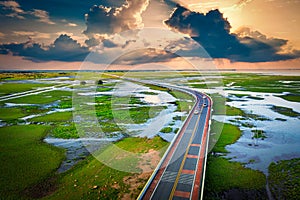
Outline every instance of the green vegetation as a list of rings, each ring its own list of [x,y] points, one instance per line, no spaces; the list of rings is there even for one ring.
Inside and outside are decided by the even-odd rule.
[[[70,124],[72,125],[58,125],[53,129],[50,131],[50,135],[53,137],[58,138],[68,139],[73,138],[79,138],[79,136],[77,132],[77,130],[74,124]]]
[[[298,157],[297,159],[287,160],[283,160],[276,163],[271,163],[269,167],[269,172],[268,181],[270,190],[272,194],[275,199],[286,199],[295,200],[300,199],[300,181],[299,177],[300,173],[300,160]]]
[[[122,140],[116,143],[117,146],[127,151],[129,151],[135,153],[146,153],[150,151],[148,150],[158,150],[165,149],[169,144],[169,143],[165,141],[158,136],[155,136],[155,137],[151,139],[147,138],[132,138],[134,137],[125,138]]]
[[[147,104],[143,102],[142,103],[141,98],[132,96],[126,96],[124,97],[115,97],[111,98],[111,103],[112,105],[125,104],[131,104],[129,105],[136,104],[144,105]]]
[[[71,99],[67,99],[66,97],[66,99],[59,102],[58,106],[56,106],[56,108],[63,109],[72,108],[72,100]]]
[[[278,106],[274,106],[274,105],[270,108],[274,111],[286,116],[293,117],[300,117],[300,113],[294,111],[290,108],[282,107]]]
[[[140,94],[151,95],[157,95],[157,93],[153,92],[143,91],[139,93],[142,93]]]
[[[215,94],[210,94],[211,99],[212,97],[213,103],[213,114],[218,115],[225,115],[226,113],[226,109],[225,105],[226,101],[226,97],[225,99],[222,95],[214,93]]]
[[[50,78],[66,76],[73,76],[76,74],[73,72],[67,72],[69,73],[63,72],[26,72],[15,72],[11,73],[0,73],[0,80],[28,80],[33,79]]]
[[[248,97],[250,95],[246,94],[234,94],[235,96],[240,98],[244,97]]]
[[[204,191],[205,189],[204,196],[205,199],[228,199],[230,195],[234,195],[240,199],[247,199],[251,198],[258,199],[267,199],[265,188],[266,179],[263,173],[249,169],[243,167],[241,163],[235,162],[231,162],[227,159],[217,155],[222,153],[228,153],[224,146],[234,143],[241,136],[241,131],[236,127],[232,125],[228,124],[223,124],[214,120],[212,123],[211,132],[214,133],[218,131],[221,127],[222,132],[217,142],[212,151],[215,153],[208,156],[205,184]]]
[[[113,90],[113,88],[109,87],[103,87],[105,86],[101,87],[98,86],[96,90],[98,92],[105,92]]]
[[[36,89],[42,87],[54,86],[52,85],[54,84],[43,84],[25,83],[19,84],[21,83],[2,83],[0,89],[0,96],[11,94],[22,92],[24,92],[30,90]]]
[[[36,184],[50,178],[59,166],[64,156],[62,150],[42,142],[41,140],[46,134],[49,126],[27,125],[25,126],[13,126],[0,128],[0,135],[1,139],[0,148],[0,158],[1,162],[0,169],[1,176],[0,177],[0,197],[6,199],[24,199],[23,194],[25,189],[32,185]]]
[[[263,173],[256,171],[243,167],[241,163],[235,162],[231,162],[223,157],[208,156],[207,167],[205,183],[205,188],[204,199],[229,199],[229,197],[224,197],[224,195],[228,195],[232,192],[235,198],[242,199],[268,199],[265,190],[266,179]],[[234,190],[238,190],[235,193]]]
[[[128,176],[132,176],[132,174],[112,169],[91,156],[86,159],[64,174],[60,175],[58,179],[58,185],[56,186],[57,190],[49,196],[42,199],[55,199],[53,200],[62,199],[118,199],[125,193],[129,193],[129,185],[125,183],[123,179]]]
[[[140,100],[142,99],[135,97],[130,97],[132,96],[124,97],[113,98],[110,96],[101,96],[95,98],[95,102],[100,104],[95,106],[96,110],[96,114],[104,131],[115,132],[113,131],[118,131],[121,129],[113,122],[115,121],[123,123],[144,123],[151,118],[154,117],[166,107],[162,106],[149,106],[133,107],[129,107],[125,109],[119,109],[124,108],[124,104],[128,104],[128,106],[135,104],[142,105],[146,104]],[[111,131],[107,130],[111,128],[113,129]],[[111,107],[113,104],[113,108]]]
[[[173,131],[176,135],[178,133],[179,129],[180,128],[177,128]]]
[[[246,74],[241,74],[237,73],[233,74],[227,73],[225,73],[221,75],[224,75],[223,79],[224,85],[234,82],[235,83],[231,86],[238,86],[242,89],[247,91],[256,92],[276,93],[289,92],[296,94],[300,94],[298,88],[300,87],[299,80],[300,80],[299,76],[276,76],[266,75],[252,74],[250,73]],[[289,84],[285,84],[282,82],[287,81],[291,82]]]
[[[129,123],[134,122],[135,124],[139,124],[147,122],[149,119],[154,117],[164,109],[166,109],[166,107],[164,106],[154,106],[156,107],[148,106],[144,106],[142,107],[137,107],[131,108],[128,110],[115,110],[114,113],[114,119],[117,121],[124,123]]]
[[[174,97],[178,99],[175,103],[177,106],[177,110],[175,111],[185,112],[189,112],[194,104],[195,102],[195,101],[194,97],[189,94],[183,92],[177,91],[173,90],[175,91],[170,91],[169,93],[174,96]]]
[[[34,95],[26,96],[19,98],[15,99],[7,100],[7,102],[14,103],[20,103],[37,104],[47,104],[52,103],[59,100],[64,100],[68,99],[72,96],[72,92],[68,91],[53,90],[55,91],[51,91],[38,94]]]
[[[243,116],[244,114],[244,113],[241,109],[233,107],[227,105],[225,106],[226,110],[226,115],[229,116]]]
[[[22,109],[18,108],[0,108],[0,119],[4,121],[7,121],[17,119],[23,117],[24,117],[27,115],[22,112]]]
[[[58,189],[53,194],[43,199],[121,199],[125,195],[131,199],[135,199],[140,192],[150,175],[150,173],[140,176],[135,173],[130,173],[113,169],[103,164],[93,157],[91,156],[60,176],[57,187]],[[160,150],[161,153],[165,151],[168,145],[168,143],[164,141],[159,137],[154,137],[153,139],[141,138],[126,138],[114,144],[116,146],[124,150],[139,154],[143,153],[147,153],[153,150]],[[121,162],[124,169],[129,167],[123,164],[125,162],[132,167],[139,167],[135,165],[140,161],[136,158],[116,158],[114,154],[112,162]],[[101,157],[106,156],[112,156],[116,149],[113,144],[105,148],[105,155],[101,155]]]
[[[221,134],[217,142],[212,151],[215,152],[224,153],[228,153],[228,152],[225,148],[226,144],[227,145],[235,143],[240,137],[241,135],[241,130],[237,127],[233,125],[229,124],[224,124],[220,122],[213,120],[212,123],[211,128],[211,132],[214,133],[219,132],[216,130],[219,130],[221,126],[222,130]],[[222,127],[223,125],[223,129]]]
[[[145,84],[144,86],[148,87],[153,90],[164,91],[169,91],[169,89],[168,88],[160,87],[155,85]]]
[[[173,131],[172,127],[165,127],[161,129],[160,132],[165,133],[171,133]]]
[[[54,112],[56,113],[49,114],[42,116],[37,117],[30,119],[30,121],[41,122],[64,122],[71,121],[72,117],[72,112]]]
[[[287,121],[287,119],[279,118],[275,118],[275,120],[280,121]]]
[[[219,94],[212,94],[210,95],[213,101],[213,114],[215,115],[219,115],[236,116],[243,116],[246,114],[241,109],[233,107],[226,105],[225,106],[226,100],[226,98]]]
[[[264,100],[264,98],[260,97],[253,96],[249,96],[248,98],[256,100]]]
[[[280,97],[286,100],[296,102],[300,102],[300,94],[286,94],[288,95],[278,96],[279,97]]]
[[[251,130],[251,131],[253,134],[252,140],[254,138],[259,139],[259,138],[263,140],[268,137],[265,135],[265,131],[261,130]]]

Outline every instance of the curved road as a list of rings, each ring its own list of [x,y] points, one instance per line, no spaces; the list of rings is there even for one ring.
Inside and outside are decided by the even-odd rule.
[[[154,171],[143,189],[137,199],[140,200],[169,200],[167,199],[181,200],[190,199],[195,200],[202,199],[203,195],[207,151],[209,138],[209,128],[213,101],[211,99],[208,95],[190,89],[186,89],[170,85],[157,83],[152,81],[147,81],[131,78],[123,78],[119,76],[110,74],[110,76],[124,79],[125,80],[147,84],[157,85],[158,86],[180,91],[191,94],[195,97],[196,101],[193,108],[189,114],[182,127],[172,142],[158,165]]]
[[[180,90],[189,93],[196,97],[196,102],[193,108],[180,131],[174,139],[161,161],[143,189],[138,198],[139,200],[146,199],[160,200],[175,199],[191,199],[195,200],[202,199],[203,193],[204,182],[206,162],[206,158],[208,143],[208,134],[211,114],[212,100],[205,94],[196,91],[183,89],[176,87],[171,87],[170,89]],[[158,84],[157,85],[170,88],[169,86]]]

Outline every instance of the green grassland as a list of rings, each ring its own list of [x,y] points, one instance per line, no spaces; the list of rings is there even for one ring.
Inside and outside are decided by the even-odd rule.
[[[117,146],[125,150],[135,153],[145,153],[149,151],[150,149],[159,150],[160,150],[168,146],[169,143],[161,139],[161,138],[157,136],[151,139],[145,138],[134,138],[132,137],[126,138],[116,143]]]
[[[246,168],[240,163],[231,161],[218,155],[219,154],[225,154],[229,152],[225,149],[225,146],[233,143],[241,136],[241,131],[236,127],[230,124],[223,124],[217,121],[213,121],[211,129],[212,133],[217,131],[220,127],[224,126],[223,127],[221,134],[216,144],[212,150],[213,154],[208,155],[206,175],[205,184],[205,188],[204,199],[231,199],[230,195],[234,192],[235,198],[244,199],[254,198],[255,199],[267,199],[265,189],[266,179],[264,174],[258,171],[253,170]]]
[[[277,199],[288,199],[295,200],[300,199],[300,181],[299,177],[300,171],[300,160],[299,158],[297,159],[287,160],[283,160],[276,163],[271,163],[269,167],[269,172],[268,181],[270,190],[273,196]]]
[[[217,131],[221,125],[222,127],[222,131],[217,143],[215,145],[212,151],[214,152],[223,153],[228,153],[228,152],[225,148],[226,145],[232,144],[234,143],[240,138],[241,134],[241,130],[237,127],[233,125],[229,124],[223,124],[220,122],[213,120],[212,122],[211,131],[212,133],[217,132]]]
[[[15,126],[0,128],[0,135],[2,143],[0,145],[1,174],[0,183],[0,197],[7,199],[32,199],[36,198],[51,199],[119,199],[123,197],[129,199],[135,199],[148,179],[150,173],[140,177],[142,171],[140,164],[140,158],[127,157],[115,159],[112,155],[117,147],[126,151],[140,155],[153,151],[158,151],[161,157],[169,144],[157,136],[151,139],[143,138],[125,138],[108,146],[77,164],[69,170],[61,174],[55,173],[64,157],[64,150],[43,143],[42,139],[48,134],[55,137],[64,138],[79,138],[78,134],[72,119],[72,112],[63,112],[37,117],[29,120],[36,123],[41,122],[47,124],[51,122],[52,126],[46,125],[37,125]],[[214,155],[208,155],[208,160],[205,187],[205,199],[220,199],[236,189],[247,199],[248,195],[257,199],[266,199],[265,188],[266,178],[262,173],[245,168],[239,163],[233,162],[218,155],[227,153],[225,146],[233,143],[241,136],[241,131],[236,127],[229,124],[223,124],[213,121],[211,132],[216,132],[224,127],[221,135],[213,150]],[[130,97],[113,98],[109,96],[97,96],[95,100],[96,115],[104,132],[123,131],[113,122],[117,116],[123,123],[143,123],[155,116],[166,107],[159,106],[149,107],[140,98]],[[266,76],[250,74],[225,74],[224,83],[236,82],[233,86],[240,86],[251,91],[257,86],[259,91],[284,91],[287,87],[294,95],[298,92],[296,88],[298,83],[291,83],[289,87],[283,86],[279,88],[279,80],[297,80],[297,78],[286,77],[279,79]],[[14,103],[48,104],[58,102],[57,108],[68,108],[72,107],[71,97],[73,92],[58,90],[7,101]],[[25,116],[30,113],[41,113],[47,111],[37,108],[20,107],[16,108],[0,108],[0,118],[7,121],[16,119]],[[245,113],[241,110],[228,106],[224,106],[225,102],[223,97],[213,96],[215,114],[238,115],[248,117],[257,117]],[[184,93],[148,85],[151,89],[167,91],[180,100],[176,102],[179,111],[188,111],[194,100],[192,96]],[[1,74],[0,79],[29,79],[74,75],[73,73],[63,74],[56,73],[32,74],[20,74],[15,76]],[[138,173],[131,173],[117,170],[105,165],[97,160],[100,156],[112,159],[119,165],[126,164],[125,168],[134,168]],[[104,85],[97,87],[97,91],[110,91],[114,85]],[[94,72],[93,77],[104,79],[113,77]],[[125,106],[121,104],[126,104],[129,108],[125,110],[120,110]],[[189,72],[183,75],[194,76],[195,74]],[[160,78],[166,78],[168,74],[162,74]],[[259,79],[265,80],[259,85]],[[92,76],[87,72],[84,76]],[[144,76],[142,72],[136,76]],[[32,89],[28,84],[28,90]],[[133,105],[138,103],[140,107]],[[116,110],[112,110],[113,104]],[[119,75],[125,74],[121,71]],[[273,89],[278,83],[277,88]]]
[[[226,89],[230,89],[234,87],[235,90],[255,92],[276,93],[290,92],[290,94],[283,95],[279,96],[289,101],[299,102],[300,90],[299,91],[300,85],[300,76],[286,76],[266,75],[250,73],[222,73],[220,74],[215,74],[216,78],[208,78],[212,81],[217,81],[220,83],[202,84],[196,84],[198,82],[189,81],[195,84],[189,84],[189,86],[197,88],[209,88],[221,86],[220,78],[224,85],[233,84]],[[241,95],[237,94],[238,97],[248,96],[250,95]],[[249,97],[254,98],[261,101],[261,98]]]
[[[8,199],[31,199],[44,197],[44,199],[117,199],[130,192],[132,198],[136,198],[140,191],[150,175],[150,174],[138,178],[138,174],[119,171],[111,168],[103,164],[92,156],[89,157],[68,171],[62,174],[56,174],[55,172],[63,158],[63,151],[50,145],[45,144],[41,140],[48,133],[49,126],[33,125],[27,126],[16,126],[0,128],[1,142],[0,148],[1,150],[0,157],[2,165],[0,166],[1,178],[0,185],[1,183],[0,193],[1,197]],[[142,138],[126,138],[114,144],[120,148],[135,153],[146,153],[151,150],[160,151],[160,157],[169,144],[157,136],[152,139]],[[130,189],[130,184],[124,180],[128,178],[136,180],[137,187],[132,191]],[[131,159],[127,161],[134,167],[137,167],[138,160]],[[120,160],[123,165],[126,160]]]
[[[195,104],[195,100],[194,97],[189,94],[180,91],[176,91],[175,90],[168,92],[173,96],[178,99],[175,103],[176,103],[177,107],[176,111],[183,112],[189,112],[194,104]]]
[[[23,117],[27,116],[25,115],[27,114],[23,113],[21,108],[0,108],[0,119],[4,121],[8,121],[16,119]]]
[[[30,121],[39,122],[66,122],[71,121],[72,117],[72,112],[57,112],[55,113],[49,114],[42,116],[37,117],[30,119]]]
[[[236,73],[234,74],[227,73],[223,73],[224,78],[223,79],[224,85],[234,82],[235,83],[231,86],[239,86],[243,88],[247,91],[256,92],[276,93],[289,92],[299,94],[299,90],[298,89],[300,85],[299,80],[300,82],[300,77],[298,76],[278,76],[264,75],[247,73],[243,74]],[[295,81],[297,82],[292,82],[286,85],[287,84],[282,83],[282,81]]]
[[[56,91],[51,91],[33,95],[21,97],[22,98],[11,99],[4,102],[15,103],[19,103],[38,104],[47,104],[55,102],[55,101],[68,99],[72,96],[72,92],[68,91],[54,90]]]
[[[51,78],[65,76],[73,76],[77,73],[73,72],[15,72],[11,73],[10,72],[6,73],[0,73],[0,80],[29,80],[34,79]]]
[[[288,95],[278,96],[286,100],[296,102],[300,102],[300,94],[293,94],[295,95],[291,94],[286,94]]]
[[[21,83],[23,84],[17,83],[2,83],[0,86],[0,96],[12,94],[21,92],[25,92],[26,91],[40,88],[45,87],[53,86],[55,84],[45,84],[37,83],[39,84],[31,83]]]
[[[210,95],[213,101],[213,114],[216,115],[220,115],[237,116],[241,116],[245,115],[243,111],[241,109],[233,107],[226,105],[226,97],[225,99],[222,95],[214,93]]]
[[[0,158],[1,162],[0,169],[1,176],[0,177],[0,196],[6,199],[25,199],[23,192],[29,187],[35,184],[51,177],[59,166],[64,156],[63,150],[57,148],[42,142],[41,139],[46,136],[49,126],[28,125],[26,126],[13,126],[0,128],[0,135],[1,139],[0,150]]]
[[[105,165],[100,162],[94,157],[91,156],[77,165],[70,170],[63,174],[59,175],[59,179],[57,187],[58,189],[49,196],[43,199],[121,199],[125,194],[129,194],[129,199],[135,199],[143,187],[151,173],[144,176],[140,176],[136,173],[132,173],[116,170]],[[115,143],[116,146],[124,150],[139,154],[142,153],[146,153],[152,150],[160,151],[165,150],[168,144],[159,137],[154,137],[153,139],[141,138],[127,138]],[[138,158],[131,158],[128,160],[125,158],[121,158],[120,162],[124,168],[131,167],[137,167]],[[115,149],[111,145],[102,150],[107,155],[100,155],[109,157],[113,154]],[[135,184],[134,188],[129,184]],[[114,162],[118,162],[116,158]],[[124,166],[124,162],[128,163]]]

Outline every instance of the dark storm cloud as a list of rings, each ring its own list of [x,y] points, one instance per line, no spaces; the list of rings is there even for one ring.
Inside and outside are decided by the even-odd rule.
[[[188,34],[196,41],[203,46],[204,49],[214,58],[228,58],[234,61],[262,62],[267,61],[274,61],[290,59],[299,57],[300,55],[295,51],[291,53],[281,54],[279,53],[284,45],[286,45],[287,41],[280,39],[269,39],[262,34],[257,32],[250,34],[250,31],[246,37],[244,29],[239,35],[230,33],[231,25],[218,10],[214,10],[210,11],[206,14],[191,11],[177,4],[177,7],[169,19],[165,21],[165,24],[174,29],[182,33]],[[242,36],[242,32],[244,32],[244,36]],[[253,34],[257,34],[255,38]]]
[[[103,35],[108,34],[121,33],[119,32],[135,29],[140,27],[142,23],[141,14],[146,8],[149,4],[149,0],[126,0],[122,6],[118,7],[107,7],[102,5],[98,6],[93,6],[90,10],[86,15],[86,23],[87,27],[84,33],[90,37],[96,34]]]
[[[48,61],[52,60],[63,61],[80,61],[84,60],[87,55],[88,55],[89,51],[86,47],[83,47],[69,36],[67,35],[60,35],[54,42],[51,46],[42,46],[41,44],[35,43],[31,40],[27,42],[23,43],[18,43],[4,44],[0,45],[0,53],[4,54],[11,53],[14,55],[22,56],[26,58],[37,62],[42,61]]]

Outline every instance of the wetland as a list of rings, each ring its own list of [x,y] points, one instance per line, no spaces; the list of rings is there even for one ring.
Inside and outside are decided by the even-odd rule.
[[[169,91],[163,88],[124,81],[100,73],[93,73],[94,79],[77,80],[75,73],[54,72],[50,73],[2,73],[0,86],[0,116],[1,152],[0,157],[3,164],[0,168],[2,174],[0,196],[12,199],[31,199],[35,198],[52,199],[72,199],[76,198],[87,199],[135,199],[141,190],[168,146],[180,128],[194,101],[193,97],[179,91]],[[202,76],[193,72],[171,75],[164,73],[157,74],[148,72],[137,72],[130,75],[136,78],[150,78],[167,83],[196,89],[212,96],[214,102],[213,121],[211,126],[210,151],[208,156],[205,189],[205,199],[226,199],[236,197],[251,199],[265,199],[272,198],[299,199],[299,167],[300,148],[299,116],[300,110],[299,98],[300,76],[284,76],[244,73],[207,74]],[[118,166],[125,164],[129,167],[121,171]],[[102,84],[94,84],[101,76]],[[114,162],[107,163],[107,159],[114,159]]]

